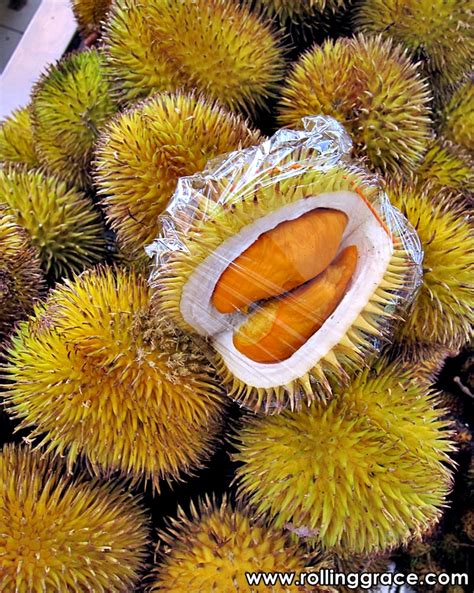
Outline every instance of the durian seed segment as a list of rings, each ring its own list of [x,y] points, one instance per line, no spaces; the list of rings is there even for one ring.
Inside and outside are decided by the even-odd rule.
[[[279,362],[287,359],[308,340],[308,338],[321,328],[326,319],[333,313],[346,291],[357,265],[358,249],[352,244],[344,249],[325,271],[312,280],[282,298],[266,302],[249,317],[235,332],[233,342],[238,351],[254,361],[262,363]]]
[[[180,302],[180,312],[184,320],[200,335],[209,336],[228,373],[243,384],[251,388],[271,390],[283,385],[289,385],[307,375],[320,360],[331,357],[331,352],[345,337],[352,328],[364,323],[359,317],[383,281],[394,252],[394,246],[392,236],[374,213],[371,205],[355,191],[339,190],[307,195],[302,199],[285,205],[254,221],[226,240],[195,268],[182,290]],[[282,222],[297,219],[305,213],[317,208],[333,209],[344,212],[348,218],[339,251],[350,245],[357,246],[358,254],[357,266],[346,292],[334,311],[325,322],[323,328],[315,333],[285,361],[270,363],[260,363],[252,360],[238,351],[233,342],[234,332],[246,319],[241,312],[230,314],[220,314],[211,301],[216,283],[228,266],[264,233],[275,228]]]
[[[256,301],[280,295],[312,279],[324,271],[337,254],[348,219],[347,213],[332,209],[320,208],[305,213],[297,219],[282,222],[278,226],[263,234],[248,248],[230,264],[218,280],[212,296],[212,303],[220,313],[232,313],[245,307]]]

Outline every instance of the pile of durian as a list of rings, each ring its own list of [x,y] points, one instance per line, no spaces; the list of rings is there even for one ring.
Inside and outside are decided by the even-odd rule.
[[[473,201],[474,93],[471,70],[474,52],[472,6],[469,0],[100,0],[71,0],[79,24],[78,48],[50,67],[35,84],[29,104],[0,123],[0,430],[0,593],[249,592],[245,571],[385,570],[391,557],[400,569],[464,572],[473,545],[472,357],[474,238],[471,215]],[[281,127],[301,130],[301,117],[330,116],[342,124],[352,140],[352,162],[374,175],[416,233],[423,253],[421,282],[416,292],[407,286],[409,260],[397,250],[377,281],[368,265],[354,300],[364,314],[342,314],[342,303],[357,275],[361,252],[343,239],[354,211],[329,205],[259,229],[257,222],[304,198],[291,183],[255,184],[252,203],[236,202],[239,190],[228,188],[231,207],[216,206],[206,223],[184,232],[186,251],[165,265],[156,290],[150,283],[150,261],[144,249],[157,238],[179,180],[200,172],[217,156],[258,145]],[[211,292],[189,305],[189,285],[200,287],[199,265],[252,224],[259,230],[214,276]],[[246,317],[225,339],[252,372],[232,366],[205,335],[207,310]],[[299,184],[311,193],[338,192],[347,205],[357,174],[333,168],[326,175],[304,175]],[[274,585],[273,592],[344,590]],[[327,329],[331,318],[343,323],[337,345]],[[262,273],[269,284],[253,281]]]

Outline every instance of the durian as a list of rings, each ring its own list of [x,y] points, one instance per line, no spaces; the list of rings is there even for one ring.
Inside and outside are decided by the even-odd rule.
[[[391,361],[395,361],[400,365],[411,372],[414,381],[419,381],[430,387],[436,382],[448,358],[456,355],[457,351],[445,347],[438,344],[432,344],[420,342],[411,343],[395,342],[384,352]]]
[[[102,23],[105,19],[110,8],[112,0],[71,0],[73,11],[83,35],[86,36],[92,33],[97,33],[100,29]]]
[[[366,593],[368,589],[367,577],[368,578],[375,573],[386,573],[390,571],[389,561],[391,556],[386,553],[378,553],[366,555],[356,554],[345,554],[332,554],[328,555],[328,560],[333,567],[333,570],[338,573],[343,573],[347,575],[350,573],[355,574],[359,581],[348,579],[345,586],[338,584],[337,593]],[[365,573],[367,576],[363,577],[361,573]]]
[[[39,167],[39,162],[34,142],[31,118],[31,111],[29,107],[25,107],[15,111],[7,118],[0,123],[0,162],[22,163],[31,168]]]
[[[429,183],[420,187],[415,184],[393,179],[387,186],[387,192],[391,201],[403,214],[415,228],[420,239],[424,253],[423,266],[423,283],[408,311],[406,318],[397,331],[397,339],[409,345],[424,343],[435,344],[457,350],[470,340],[474,319],[473,273],[474,265],[474,234],[469,214],[459,206],[454,205],[448,195],[440,196],[436,186],[432,187]]]
[[[206,499],[197,505],[190,503],[190,517],[179,507],[177,517],[168,520],[167,528],[159,533],[159,558],[150,590],[153,593],[181,593],[188,590],[197,593],[207,593],[213,591],[225,593],[268,591],[275,593],[287,593],[304,589],[281,585],[250,587],[246,579],[246,572],[304,572],[308,555],[282,531],[254,518],[250,509],[242,505],[234,509],[225,498],[221,504]],[[315,593],[323,590],[315,587]]]
[[[379,36],[371,38],[359,35],[355,38],[341,38],[336,41],[327,41],[321,46],[315,46],[301,57],[286,81],[280,104],[280,123],[298,128],[302,117],[317,114],[333,116],[346,126],[353,140],[355,153],[368,158],[372,166],[383,171],[410,171],[421,159],[428,146],[430,135],[430,96],[427,83],[421,76],[417,64],[412,63],[402,48]]]
[[[447,422],[443,418],[443,411],[435,408],[436,398],[421,385],[412,381],[411,374],[380,359],[371,370],[365,368],[347,388],[338,388],[335,398],[326,405],[319,403],[307,410],[296,412],[285,411],[280,415],[248,418],[237,434],[237,460],[242,464],[237,470],[239,494],[255,507],[258,514],[269,516],[277,527],[284,527],[311,544],[319,543],[323,548],[348,553],[369,553],[385,550],[419,536],[434,525],[440,517],[451,483],[449,455],[453,449]]]
[[[423,61],[428,72],[439,75],[448,83],[455,83],[471,68],[474,47],[472,0],[362,0],[355,14],[355,21],[359,30],[368,34],[380,34],[401,43]]]
[[[345,0],[257,0],[257,6],[263,9],[271,16],[277,16],[282,23],[286,23],[290,22],[297,23],[304,22],[304,20],[316,15],[319,15],[325,11],[334,11],[344,5]]]
[[[440,133],[449,140],[465,149],[471,154],[474,152],[474,82],[469,79],[457,89],[443,108],[440,115]]]
[[[32,106],[35,144],[42,164],[52,173],[72,184],[86,187],[90,182],[89,168],[93,150],[100,129],[116,110],[104,72],[104,58],[96,49],[69,55],[47,71],[36,85],[33,93]]]
[[[9,212],[13,215],[18,225],[24,228],[30,235],[33,245],[38,249],[44,271],[55,279],[81,271],[85,267],[99,262],[105,254],[105,244],[104,231],[100,216],[95,210],[91,201],[78,189],[68,189],[66,183],[39,171],[29,171],[23,168],[9,167],[0,168],[0,204],[7,204]]]
[[[167,205],[174,191],[178,178],[195,173],[204,168],[208,160],[227,152],[256,144],[260,138],[259,134],[248,127],[244,120],[225,111],[215,103],[191,95],[177,94],[160,94],[117,116],[104,130],[97,149],[95,178],[99,193],[103,195],[108,221],[117,233],[119,244],[129,252],[141,250],[158,235],[158,216]]]
[[[190,218],[170,204],[175,223],[167,226],[157,242],[158,255],[163,245],[171,245],[152,274],[151,281],[156,288],[155,300],[159,311],[194,336],[207,336],[216,352],[215,363],[233,398],[256,410],[277,411],[286,406],[301,406],[303,397],[310,401],[331,394],[331,383],[345,381],[350,374],[366,364],[376,340],[383,340],[398,302],[408,298],[418,266],[401,241],[400,233],[404,223],[399,221],[388,229],[380,217],[381,209],[392,214],[377,201],[385,199],[376,182],[361,169],[347,165],[331,155],[332,132],[341,134],[342,128],[331,119],[333,127],[321,145],[322,155],[313,149],[311,133],[307,145],[298,149],[298,162],[286,143],[284,157],[271,152],[272,140],[225,167],[224,176],[210,175],[207,185],[200,175],[187,180],[180,199],[192,205]],[[352,262],[343,286],[338,286],[343,277],[334,258],[347,248],[354,252],[355,270]],[[324,299],[324,307],[307,306],[309,297]],[[291,348],[283,351],[279,348],[291,343]],[[154,245],[147,250],[153,255]]]
[[[115,471],[130,477],[133,481],[148,480],[159,490],[159,479],[170,481],[200,466],[212,450],[217,437],[224,406],[221,390],[202,354],[184,336],[148,314],[150,290],[144,277],[127,270],[97,269],[88,271],[52,291],[45,305],[36,307],[34,317],[21,325],[6,356],[6,393],[7,407],[25,428],[33,427],[29,439],[37,439],[39,445],[66,457],[70,468],[81,454],[93,472],[106,475]]]
[[[138,500],[128,493],[118,484],[87,481],[83,475],[68,476],[62,463],[27,447],[9,444],[0,449],[0,586],[2,593],[30,593],[34,592],[63,593],[85,591],[97,593],[129,593],[138,583],[146,560],[149,532],[148,519]]]
[[[466,535],[470,540],[474,542],[474,509],[471,508],[464,514],[461,520],[462,522],[463,530]]]
[[[17,225],[14,218],[6,212],[6,208],[0,205],[0,344],[13,331],[14,325],[17,321],[27,316],[42,293],[44,281],[37,252],[31,245],[26,232]]]
[[[416,170],[416,178],[422,183],[429,181],[433,187],[435,187],[441,191],[448,189],[458,192],[461,198],[472,201],[474,189],[474,173],[472,159],[466,152],[449,142],[437,141],[432,142],[421,163]]]
[[[247,6],[225,0],[150,0],[145,3],[132,0],[119,0],[113,4],[105,31],[109,75],[114,79],[114,87],[122,101],[129,102],[139,97],[148,96],[157,91],[196,90],[230,108],[251,111],[264,104],[266,99],[272,96],[283,73],[283,58],[278,39],[273,32],[270,24],[264,21]]]

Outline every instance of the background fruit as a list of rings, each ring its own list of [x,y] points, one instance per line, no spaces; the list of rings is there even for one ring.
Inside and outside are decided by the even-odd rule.
[[[130,253],[143,253],[143,248],[158,236],[158,216],[167,205],[175,189],[179,177],[190,175],[204,169],[208,160],[222,154],[258,143],[260,135],[249,127],[241,117],[229,113],[213,102],[190,95],[177,94],[160,94],[117,116],[104,130],[97,148],[95,167],[95,179],[105,207],[109,223],[116,231],[120,245]]]
[[[39,166],[39,162],[34,142],[31,118],[31,111],[29,107],[25,107],[13,112],[10,116],[3,121],[0,126],[0,162],[23,163],[33,168]]]
[[[41,295],[43,290],[43,277],[37,252],[31,245],[26,232],[17,225],[13,216],[6,213],[6,208],[0,205],[0,344],[13,331],[15,323],[31,312],[35,303]]]
[[[126,102],[149,95],[157,91],[196,90],[232,109],[251,111],[264,104],[267,98],[273,95],[283,71],[283,59],[278,40],[269,24],[250,11],[249,7],[225,0],[196,0],[191,3],[184,0],[150,0],[146,3],[138,3],[131,0],[119,0],[113,6],[105,31],[109,75],[114,78],[114,87],[121,100]]]
[[[19,226],[23,227],[30,235],[32,243],[38,250],[43,268],[52,280],[64,276],[68,276],[100,261],[105,253],[105,244],[104,231],[100,216],[84,193],[76,189],[69,189],[66,183],[53,176],[43,174],[41,171],[28,171],[23,168],[6,167],[0,170],[0,204],[5,204]]]
[[[170,520],[166,530],[160,533],[160,557],[151,591],[156,592],[179,593],[191,588],[196,591],[218,591],[222,593],[245,592],[250,589],[244,574],[250,571],[304,571],[307,557],[302,549],[290,541],[287,534],[252,517],[252,511],[244,507],[233,508],[226,499],[220,504],[207,500],[191,507],[190,517],[179,507],[177,517]],[[270,589],[275,593],[286,593],[290,588],[278,585]],[[263,591],[265,587],[261,586],[251,590]],[[300,592],[304,588],[292,588]],[[316,587],[315,593],[322,590]]]
[[[388,549],[426,531],[438,521],[450,486],[451,478],[446,463],[453,448],[442,412],[433,407],[437,402],[422,385],[413,382],[409,374],[379,361],[371,370],[365,369],[346,389],[342,388],[328,404],[313,404],[312,408],[296,412],[286,411],[277,416],[248,418],[237,434],[238,452],[236,459],[243,464],[237,470],[240,495],[254,505],[259,513],[268,515],[275,520],[275,525],[289,529],[296,535],[329,549],[339,549],[347,553],[369,553]]]
[[[221,389],[203,355],[189,339],[169,327],[149,311],[150,290],[144,277],[131,271],[106,268],[89,271],[52,291],[45,305],[38,306],[30,322],[22,324],[7,354],[6,407],[21,420],[21,426],[31,430],[29,438],[67,458],[70,469],[81,455],[87,459],[87,467],[97,474],[108,475],[114,472],[129,476],[135,482],[151,481],[155,489],[159,489],[160,480],[173,481],[201,466],[212,451],[218,437],[224,405]]]
[[[138,500],[125,491],[120,484],[87,481],[82,474],[74,477],[66,475],[61,462],[40,454],[27,447],[5,445],[0,455],[0,553],[2,560],[2,590],[6,593],[21,591],[47,591],[53,593],[62,593],[89,589],[99,593],[128,593],[138,582],[146,557],[148,541],[148,520]]]
[[[472,331],[474,302],[473,298],[472,271],[474,264],[474,244],[473,229],[469,214],[462,207],[454,205],[449,195],[440,196],[436,186],[426,184],[421,187],[416,187],[412,184],[394,180],[386,187],[392,204],[398,207],[415,228],[419,236],[424,253],[423,266],[424,272],[422,285],[409,309],[407,317],[400,325],[397,335],[398,339],[410,344],[428,343],[441,345],[453,349],[459,349],[468,342]]]
[[[442,80],[448,83],[455,83],[471,68],[474,45],[472,5],[468,0],[363,0],[355,14],[355,20],[359,30],[368,34],[381,34],[403,44],[413,52],[418,58],[423,60],[428,72],[440,75]]]
[[[360,35],[354,38],[341,38],[335,41],[326,41],[321,47],[317,46],[302,55],[290,74],[283,89],[279,119],[282,124],[295,128],[301,127],[301,117],[312,115],[331,115],[345,125],[353,140],[355,153],[359,156],[366,156],[373,167],[391,173],[398,170],[409,171],[419,162],[428,146],[430,123],[430,96],[427,83],[421,76],[420,68],[412,62],[401,47],[379,37],[365,37]]]
[[[109,84],[105,77],[102,54],[95,50],[90,50],[75,54],[71,54],[49,69],[35,86],[32,105],[35,144],[42,164],[52,173],[72,184],[86,186],[90,183],[89,168],[93,149],[100,128],[114,113],[116,108],[110,94]]]

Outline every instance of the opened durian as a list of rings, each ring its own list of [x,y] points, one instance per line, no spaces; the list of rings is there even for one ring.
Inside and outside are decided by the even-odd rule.
[[[351,145],[341,126],[329,118],[311,118],[314,129],[309,132],[282,132],[261,146],[240,152],[214,172],[185,179],[179,186],[168,210],[173,214],[162,218],[163,233],[147,252],[157,254],[157,264],[151,278],[159,313],[168,315],[182,328],[210,341],[216,353],[216,364],[233,398],[254,409],[277,410],[286,405],[299,406],[303,395],[310,401],[331,393],[333,382],[339,383],[366,362],[367,355],[384,335],[399,299],[407,299],[418,269],[400,234],[405,234],[416,244],[416,239],[396,216],[376,182],[361,169],[348,164],[344,156]]]

